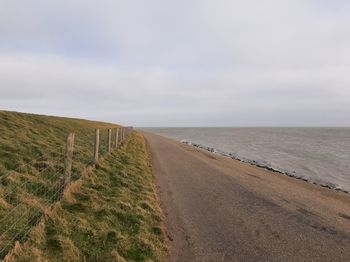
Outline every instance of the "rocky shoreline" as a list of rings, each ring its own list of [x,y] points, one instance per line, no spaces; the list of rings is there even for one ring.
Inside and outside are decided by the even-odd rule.
[[[230,158],[245,163],[265,169],[273,172],[276,173],[284,175],[310,183],[326,188],[350,194],[350,191],[344,189],[337,185],[329,183],[322,183],[316,182],[306,177],[298,175],[296,172],[290,172],[274,168],[266,164],[261,163],[257,161],[248,159],[241,157],[237,154],[223,151],[212,147],[210,147],[189,141],[185,140],[181,140],[181,143],[186,144],[190,146],[204,150]]]

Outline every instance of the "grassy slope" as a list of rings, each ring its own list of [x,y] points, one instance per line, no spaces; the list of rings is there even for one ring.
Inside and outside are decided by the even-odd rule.
[[[35,159],[44,154],[57,150],[61,150],[64,145],[67,133],[72,132],[76,133],[75,142],[75,152],[77,152],[75,162],[78,166],[87,164],[92,160],[93,148],[94,129],[98,128],[103,129],[101,136],[103,139],[101,153],[105,152],[106,148],[107,129],[119,127],[117,125],[78,119],[74,119],[21,113],[14,112],[0,111],[0,176],[4,174],[9,170],[12,170],[23,164]]]
[[[164,260],[166,252],[165,238],[160,209],[158,204],[144,139],[140,134],[134,132],[127,140],[123,146],[99,164],[96,169],[84,176],[71,186],[61,202],[56,204],[53,209],[47,214],[46,221],[42,222],[32,231],[29,241],[24,246],[17,246],[8,261],[125,261],[143,261],[148,260],[159,261]]]
[[[58,200],[50,197],[61,183],[63,162],[60,158],[67,132],[75,132],[75,140],[73,170],[73,178],[78,179],[85,166],[91,162],[93,151],[94,129],[101,128],[101,144],[100,153],[104,154],[106,150],[107,128],[115,128],[119,125],[84,120],[0,111],[0,250],[0,259],[12,248],[15,240],[25,240],[27,236],[23,232],[29,229],[39,221],[47,206]],[[102,212],[109,212],[109,207],[104,204],[105,198],[110,203],[121,207],[124,200],[126,207],[133,203],[132,194],[126,194],[122,193],[109,198],[98,191],[90,191],[82,186],[81,192],[71,196],[78,202],[73,207],[81,205],[89,205],[79,198],[79,194],[86,195],[86,198],[102,198],[97,202],[101,204],[101,215],[100,222],[104,225],[104,231],[109,228],[108,216],[103,217]],[[130,153],[123,152],[118,161],[115,154],[95,170],[95,175],[102,174],[101,178],[105,177],[105,181],[96,181],[100,183],[106,183],[113,180],[108,172],[116,171],[116,175],[129,166],[124,158],[129,157],[129,161],[136,161]],[[154,216],[151,221],[146,217],[136,221],[140,221],[139,230],[144,230],[153,223],[157,224],[160,216],[159,210],[156,202],[150,204]],[[42,256],[50,260],[61,260],[51,251],[45,249],[56,242],[47,234],[48,246],[43,247]],[[126,250],[131,250],[129,255],[121,253],[127,258],[134,256],[138,251],[132,252],[132,243],[128,242],[134,237],[131,233],[122,242],[118,241],[119,251],[123,242]],[[145,169],[144,177],[131,177],[131,183],[133,178],[136,189],[138,184],[147,183],[149,191],[152,186],[149,181],[143,180],[149,178],[149,170]],[[154,230],[160,234],[160,238],[155,240],[154,245],[159,244],[159,249],[151,247],[152,257],[158,257],[158,250],[162,250],[162,231],[155,226]],[[72,247],[79,248],[79,254],[85,254],[84,246],[71,245],[63,239],[61,245],[66,245],[68,250]],[[91,242],[87,242],[86,246],[89,252],[103,252]],[[19,169],[18,167],[35,159],[43,155],[41,159]],[[63,210],[69,209],[68,198],[62,204]],[[111,225],[111,231],[115,230],[116,236],[124,233]],[[141,210],[130,209],[130,216],[138,214]],[[63,224],[68,231],[71,225],[69,220]],[[71,213],[72,218],[79,217],[77,213]],[[139,163],[139,172],[145,168]],[[150,201],[145,193],[144,202]],[[74,236],[63,236],[70,239],[74,240]],[[95,228],[96,232],[104,232],[103,230]],[[127,223],[121,218],[118,223]],[[17,172],[8,173],[15,168]],[[100,190],[106,190],[101,184]],[[45,226],[49,226],[52,217]],[[117,199],[122,202],[112,203]],[[60,207],[56,208],[54,212],[58,212]],[[86,254],[87,258],[94,254]],[[142,145],[141,140],[136,140]],[[128,147],[129,152],[133,147]],[[147,210],[147,204],[143,205]],[[138,241],[132,241],[136,245]],[[12,243],[9,247],[6,243]],[[45,172],[41,171],[44,166]],[[86,182],[87,177],[83,177]],[[92,214],[87,214],[88,218]]]
[[[29,229],[38,222],[46,207],[57,200],[62,186],[63,168],[63,150],[67,133],[75,132],[75,147],[73,159],[73,179],[77,179],[86,165],[90,163],[93,155],[94,128],[101,128],[101,153],[106,152],[107,128],[117,128],[117,125],[84,120],[45,116],[12,112],[0,111],[0,259],[12,248],[15,240],[24,240]],[[31,161],[42,156],[39,160]],[[16,170],[16,172],[9,171]]]

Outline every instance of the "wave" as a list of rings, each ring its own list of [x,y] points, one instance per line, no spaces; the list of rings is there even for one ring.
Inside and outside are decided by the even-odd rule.
[[[230,158],[245,163],[274,172],[280,174],[284,175],[310,183],[326,188],[346,193],[350,193],[350,191],[344,189],[340,186],[332,183],[321,182],[319,181],[315,181],[308,177],[298,174],[294,171],[292,172],[285,170],[280,169],[273,167],[267,163],[265,163],[254,160],[249,159],[242,157],[235,153],[231,152],[226,152],[219,149],[200,144],[191,141],[185,140],[181,140],[181,143],[186,144],[190,146],[204,150]]]

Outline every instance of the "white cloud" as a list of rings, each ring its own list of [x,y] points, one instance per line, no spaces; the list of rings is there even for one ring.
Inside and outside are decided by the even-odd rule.
[[[0,11],[0,107],[7,109],[83,117],[142,125],[350,125],[350,19],[348,15],[350,4],[345,1],[278,1],[158,1],[42,1],[14,1],[5,0]]]

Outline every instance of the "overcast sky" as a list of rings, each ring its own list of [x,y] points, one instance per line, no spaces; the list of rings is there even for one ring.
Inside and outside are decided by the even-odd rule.
[[[87,118],[140,126],[350,126],[350,0],[243,0],[239,1],[229,0],[178,0],[174,1],[160,0],[89,0],[0,0],[0,109]]]

